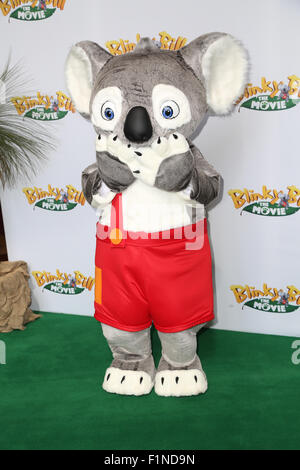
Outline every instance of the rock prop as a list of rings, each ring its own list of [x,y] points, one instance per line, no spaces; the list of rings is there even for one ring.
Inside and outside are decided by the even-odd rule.
[[[6,333],[15,330],[24,330],[26,324],[42,316],[34,313],[29,307],[31,303],[31,294],[28,282],[29,276],[27,264],[23,261],[9,262],[0,262],[0,333]]]

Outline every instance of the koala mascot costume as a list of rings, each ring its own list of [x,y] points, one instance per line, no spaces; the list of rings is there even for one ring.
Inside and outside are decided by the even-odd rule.
[[[103,388],[108,392],[129,395],[149,394],[154,385],[156,394],[164,396],[186,396],[204,393],[207,389],[207,380],[197,353],[197,333],[203,325],[213,319],[213,297],[210,250],[205,219],[205,206],[218,196],[221,177],[189,140],[209,111],[217,116],[231,113],[235,102],[242,94],[247,81],[248,64],[247,53],[241,44],[229,34],[211,33],[199,37],[178,51],[161,50],[150,38],[142,38],[133,51],[124,55],[113,56],[94,42],[84,41],[73,46],[66,61],[66,78],[69,91],[77,109],[84,117],[90,119],[96,131],[96,162],[85,169],[82,175],[83,190],[87,200],[98,212],[95,283],[95,317],[102,325],[102,329],[113,355],[113,360],[104,377]],[[162,357],[156,371],[151,350],[150,329],[153,321],[162,345]]]

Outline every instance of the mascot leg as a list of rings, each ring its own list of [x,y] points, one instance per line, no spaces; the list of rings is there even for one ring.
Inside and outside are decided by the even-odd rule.
[[[113,360],[110,366],[106,371],[103,383],[103,389],[108,392],[126,395],[142,395],[150,393],[153,387],[155,372],[155,367],[151,349],[150,328],[136,332],[129,332],[117,329],[102,323],[102,330],[112,352],[113,356]]]
[[[164,333],[158,332],[162,346],[162,357],[160,361],[155,379],[155,391],[158,395],[165,396],[184,396],[197,395],[206,391],[208,386],[206,376],[202,368],[200,360],[196,352],[197,348],[197,332],[205,325],[198,325],[190,329],[176,333]]]

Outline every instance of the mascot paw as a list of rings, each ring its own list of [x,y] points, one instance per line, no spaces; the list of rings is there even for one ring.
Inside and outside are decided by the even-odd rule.
[[[155,377],[155,393],[161,396],[190,396],[205,393],[208,387],[206,376],[202,369],[200,360],[197,356],[195,360],[190,366],[181,369],[170,366],[164,358],[161,359],[158,371]]]
[[[189,150],[189,145],[187,141],[184,136],[176,132],[170,134],[168,138],[160,137],[152,144],[152,150],[158,155],[162,158],[167,158],[176,155],[183,154]]]
[[[143,371],[126,370],[120,369],[113,367],[109,367],[106,371],[102,387],[106,392],[127,395],[134,395],[138,396],[148,394],[150,393],[153,387],[153,382],[150,375]]]
[[[155,391],[157,395],[164,396],[178,396],[176,397],[184,396],[199,395],[197,394],[205,393],[208,387],[206,378],[203,372],[196,369],[192,370],[174,370],[172,371],[168,370],[157,373],[155,380]]]

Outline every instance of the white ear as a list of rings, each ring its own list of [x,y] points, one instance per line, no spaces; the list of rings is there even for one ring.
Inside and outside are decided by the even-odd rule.
[[[65,74],[67,86],[69,92],[77,110],[87,118],[89,115],[89,107],[92,90],[95,79],[98,73],[111,56],[111,55],[97,44],[90,41],[82,41],[71,48],[70,52],[67,58],[65,68]]]
[[[92,69],[91,64],[87,55],[81,47],[73,46],[66,60],[65,73],[67,87],[78,112],[89,116],[89,105],[92,89]]]
[[[229,35],[225,35],[212,43],[207,49],[202,58],[202,71],[206,82],[207,102],[211,109],[217,114],[225,115],[231,112],[234,106],[234,102],[243,94],[248,78],[248,56],[246,50],[236,39]]]

